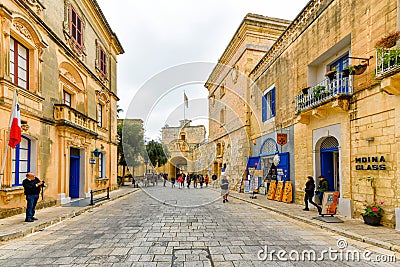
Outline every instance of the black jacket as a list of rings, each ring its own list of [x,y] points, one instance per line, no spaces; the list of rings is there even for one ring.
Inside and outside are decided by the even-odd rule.
[[[39,195],[41,188],[41,186],[37,186],[35,185],[41,181],[39,180],[36,176],[34,180],[30,180],[27,178],[23,180],[24,194],[27,195]]]
[[[312,196],[314,195],[315,185],[316,184],[312,181],[308,181],[307,180],[306,185],[305,191],[307,195]]]

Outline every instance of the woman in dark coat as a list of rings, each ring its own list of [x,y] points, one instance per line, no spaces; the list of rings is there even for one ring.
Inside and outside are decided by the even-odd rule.
[[[315,184],[314,180],[312,176],[308,176],[307,179],[305,191],[305,196],[304,200],[305,204],[305,208],[302,210],[309,211],[308,205],[308,201],[309,202],[315,206],[317,207],[319,214],[320,212],[321,214],[322,208],[319,206],[312,200],[314,195],[315,188]]]

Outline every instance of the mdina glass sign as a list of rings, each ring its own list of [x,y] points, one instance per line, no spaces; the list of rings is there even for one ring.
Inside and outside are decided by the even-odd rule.
[[[356,157],[355,160],[356,166],[356,170],[386,170],[386,166],[385,163],[386,161],[384,156],[374,156],[370,157]]]

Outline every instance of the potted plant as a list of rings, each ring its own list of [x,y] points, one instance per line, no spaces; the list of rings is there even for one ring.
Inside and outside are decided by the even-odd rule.
[[[354,70],[353,73],[355,75],[359,75],[363,73],[364,73],[364,72],[367,68],[368,64],[366,63],[361,64],[352,66],[353,70]]]
[[[362,214],[363,220],[364,218],[364,223],[370,225],[375,226],[380,225],[381,219],[384,212],[384,210],[381,205],[385,204],[384,203],[384,202],[375,203],[377,202],[372,203],[369,203],[365,202],[364,207],[364,213]]]
[[[301,92],[306,95],[308,94],[308,91],[310,87],[308,86],[303,88],[302,87]]]
[[[375,48],[380,49],[387,48],[385,49],[390,48],[396,45],[396,43],[400,38],[400,31],[396,31],[388,34],[382,38],[376,43]]]
[[[344,77],[349,77],[349,75],[353,75],[354,73],[353,66],[350,66],[346,67],[344,70],[343,68],[342,75]]]
[[[337,72],[335,68],[331,68],[333,69],[329,71],[327,72],[326,72],[325,76],[327,77],[331,80],[333,80],[336,76],[336,74]]]
[[[322,96],[325,92],[326,87],[324,86],[316,86],[314,89],[314,97],[318,98],[318,97]]]

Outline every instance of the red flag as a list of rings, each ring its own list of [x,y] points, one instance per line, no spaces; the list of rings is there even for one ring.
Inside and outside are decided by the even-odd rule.
[[[187,109],[188,107],[188,98],[184,92],[184,102]]]
[[[8,145],[13,148],[15,148],[21,141],[21,127],[20,112],[20,108],[18,102],[17,93],[15,89],[14,94],[14,96],[12,110],[12,116],[10,122],[10,133]]]

